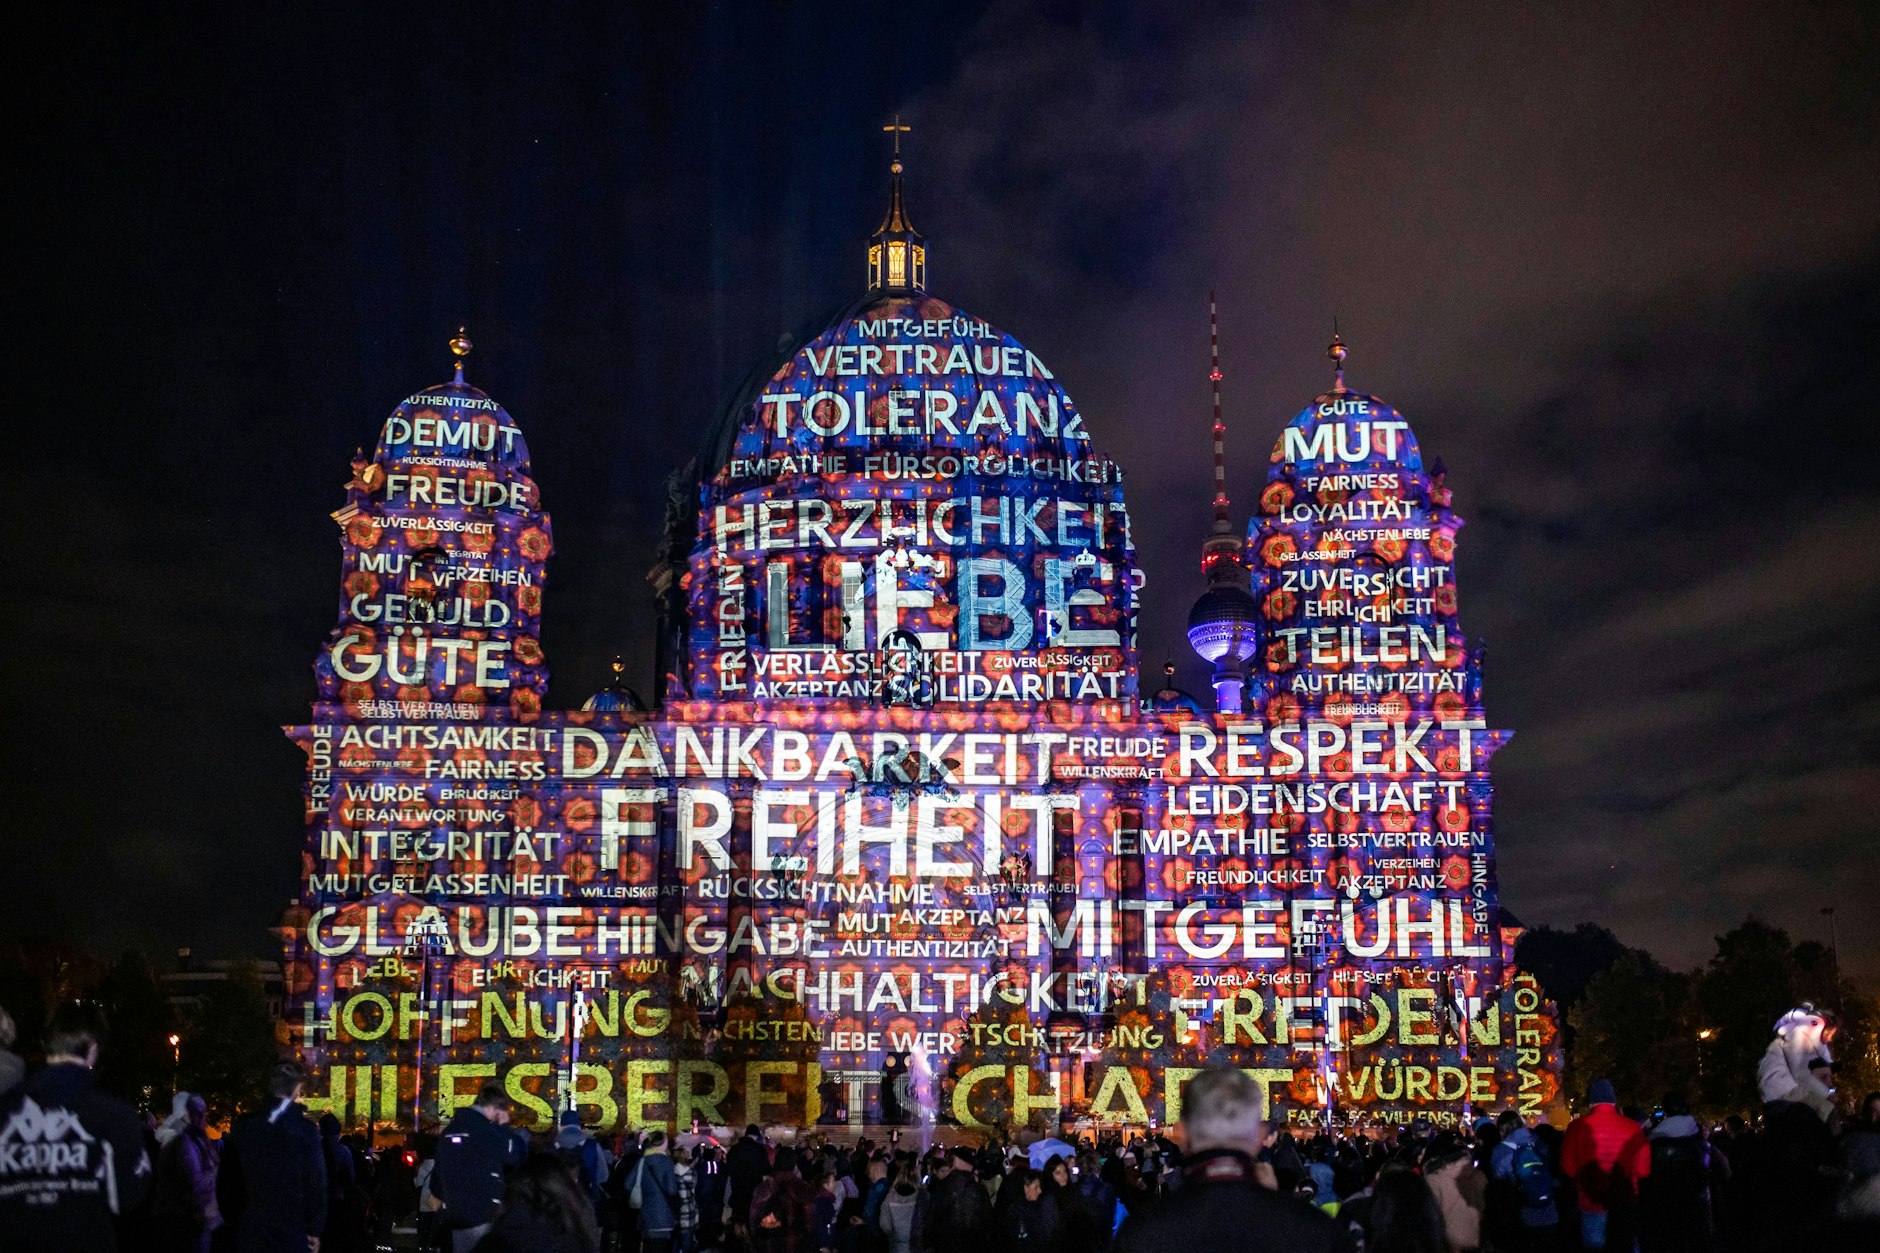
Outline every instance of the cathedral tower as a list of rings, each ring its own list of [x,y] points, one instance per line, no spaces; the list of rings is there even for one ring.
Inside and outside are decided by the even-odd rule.
[[[533,721],[540,713],[548,676],[539,638],[545,563],[553,549],[549,517],[542,512],[523,434],[501,405],[464,380],[464,360],[473,345],[461,329],[449,343],[457,362],[452,380],[408,396],[384,423],[374,455],[355,457],[344,506],[332,515],[340,526],[343,566],[338,622],[315,662],[320,702],[341,705],[350,717]]]

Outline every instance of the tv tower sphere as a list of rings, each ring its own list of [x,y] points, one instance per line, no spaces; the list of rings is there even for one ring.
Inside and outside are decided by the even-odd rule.
[[[1230,582],[1219,582],[1203,593],[1190,612],[1186,635],[1195,652],[1215,666],[1212,682],[1216,692],[1218,709],[1226,713],[1241,713],[1246,664],[1258,650],[1258,604],[1248,590]]]

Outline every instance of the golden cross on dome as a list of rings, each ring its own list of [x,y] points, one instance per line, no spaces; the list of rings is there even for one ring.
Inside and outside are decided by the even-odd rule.
[[[900,142],[902,134],[911,133],[911,126],[902,123],[897,112],[891,124],[885,125],[882,129],[884,133],[893,133],[894,153],[897,158],[900,154]]]

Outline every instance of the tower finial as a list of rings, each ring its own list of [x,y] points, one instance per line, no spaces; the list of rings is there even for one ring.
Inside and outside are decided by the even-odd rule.
[[[449,347],[455,358],[455,383],[464,384],[464,360],[474,348],[472,342],[467,335],[467,327],[459,326],[457,333],[449,340]]]
[[[923,238],[911,225],[904,206],[902,177],[904,169],[900,153],[901,136],[912,131],[897,113],[892,122],[881,129],[893,136],[893,155],[890,166],[890,189],[888,209],[881,225],[870,239],[868,250],[869,291],[906,290],[924,291],[926,286],[926,251]]]
[[[1331,342],[1327,350],[1327,355],[1334,363],[1335,372],[1334,379],[1334,392],[1342,392],[1346,390],[1343,371],[1345,361],[1349,354],[1349,350],[1340,336],[1338,329],[1338,320],[1334,315],[1334,330]]]

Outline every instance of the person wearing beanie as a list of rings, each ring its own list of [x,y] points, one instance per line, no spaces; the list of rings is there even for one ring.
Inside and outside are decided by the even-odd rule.
[[[1560,1169],[1576,1188],[1580,1213],[1581,1245],[1583,1249],[1631,1248],[1637,1182],[1649,1174],[1651,1161],[1648,1141],[1640,1124],[1618,1111],[1616,1093],[1610,1079],[1597,1079],[1588,1090],[1589,1111],[1571,1121],[1562,1144]],[[1619,1231],[1608,1231],[1616,1219]]]

